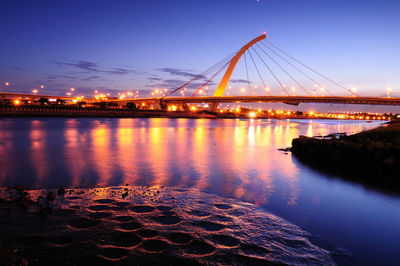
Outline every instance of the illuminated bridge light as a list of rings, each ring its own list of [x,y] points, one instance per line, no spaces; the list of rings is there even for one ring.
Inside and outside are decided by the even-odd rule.
[[[256,117],[256,113],[255,112],[251,112],[247,115],[250,116],[248,117],[252,119]]]

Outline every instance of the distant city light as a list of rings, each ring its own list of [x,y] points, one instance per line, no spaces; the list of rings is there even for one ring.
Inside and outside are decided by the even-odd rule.
[[[255,118],[256,117],[256,113],[255,112],[251,112],[248,114],[249,118]]]

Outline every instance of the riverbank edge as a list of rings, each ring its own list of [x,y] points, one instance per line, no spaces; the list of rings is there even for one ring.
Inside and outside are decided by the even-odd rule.
[[[307,115],[301,115],[263,114],[257,113],[255,117],[249,117],[248,113],[213,112],[205,110],[189,111],[165,111],[161,110],[121,109],[84,108],[54,107],[44,107],[39,107],[31,108],[24,107],[0,108],[0,118],[34,118],[38,117],[57,118],[138,118],[178,118],[201,119],[271,119],[284,120],[288,119],[315,120],[344,120],[340,118],[328,117],[311,117]]]
[[[400,179],[398,175],[400,168],[400,120],[395,120],[387,123],[376,128],[351,135],[332,136],[329,138],[325,138],[301,136],[292,140],[292,146],[290,149],[294,156],[304,163],[327,173],[337,175],[340,177],[363,184],[367,186],[375,187],[397,193],[400,192]]]

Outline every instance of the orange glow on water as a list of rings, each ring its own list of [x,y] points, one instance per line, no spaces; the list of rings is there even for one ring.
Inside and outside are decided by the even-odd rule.
[[[65,151],[64,155],[66,159],[66,163],[68,164],[69,170],[71,174],[71,186],[80,186],[84,180],[81,180],[82,175],[85,168],[85,158],[83,153],[81,152],[83,147],[86,142],[86,135],[80,135],[76,127],[78,125],[78,121],[76,119],[68,120],[66,129],[64,132],[64,137],[66,142],[65,145]]]
[[[48,162],[61,159],[68,168],[68,172],[58,169],[52,170],[63,171],[64,176],[69,176],[68,185],[75,187],[104,186],[119,184],[172,186],[185,187],[196,187],[202,190],[213,191],[232,197],[251,202],[267,203],[271,197],[276,197],[276,189],[280,190],[278,195],[289,205],[296,205],[300,193],[298,183],[298,168],[290,155],[285,155],[276,149],[291,146],[291,140],[301,134],[311,136],[328,134],[332,132],[359,131],[363,128],[358,124],[336,124],[329,126],[309,120],[305,123],[294,122],[289,119],[281,120],[253,120],[231,119],[213,121],[200,119],[127,119],[94,119],[88,120],[68,119],[64,122],[62,131],[61,154],[48,145],[52,142],[54,127],[46,128],[49,122],[35,120],[31,121],[29,140],[29,156],[36,187],[49,182],[53,176],[48,176],[52,168]],[[7,130],[1,130],[0,135],[0,159],[3,165],[11,165],[9,156],[3,156],[10,152],[10,145],[15,145]],[[0,176],[3,180],[17,169],[10,167],[5,167],[0,170]]]
[[[46,135],[47,131],[43,128],[44,126],[43,121],[36,120],[31,121],[31,126],[32,130],[30,132],[31,143],[30,152],[30,159],[34,165],[34,169],[36,177],[35,184],[37,186],[41,186],[42,184],[48,176],[49,165],[48,164],[48,157],[46,152],[47,148],[46,144],[47,140],[47,136]]]
[[[112,162],[115,158],[113,157],[114,153],[110,147],[111,133],[111,129],[105,124],[98,123],[97,121],[94,121],[94,126],[91,132],[91,143],[92,155],[94,159],[95,165],[95,170],[100,177],[97,183],[100,186],[107,186],[109,181],[112,177],[112,170],[113,166]]]

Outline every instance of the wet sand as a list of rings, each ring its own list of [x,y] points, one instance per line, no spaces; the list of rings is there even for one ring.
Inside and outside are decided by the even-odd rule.
[[[105,188],[54,190],[26,190],[22,187],[0,189],[0,265],[87,265],[95,263],[99,265],[130,265],[161,264],[165,265],[190,264],[227,265],[306,264],[319,264],[330,265],[334,264],[329,252],[316,246],[309,241],[310,235],[298,227],[252,204],[200,192],[195,189],[177,189],[162,187],[146,187],[121,186]]]

